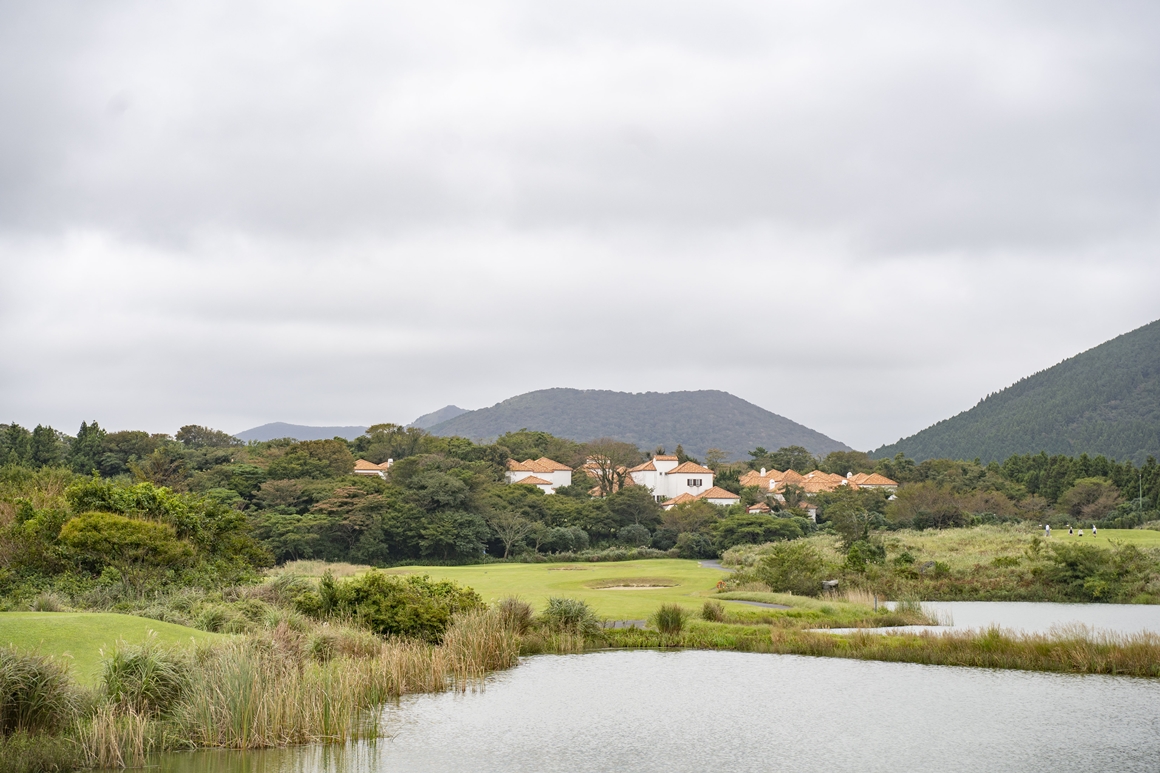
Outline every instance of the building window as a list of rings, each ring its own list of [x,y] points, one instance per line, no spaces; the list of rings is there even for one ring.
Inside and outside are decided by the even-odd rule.
[[[702,487],[702,479],[687,479],[687,487]]]

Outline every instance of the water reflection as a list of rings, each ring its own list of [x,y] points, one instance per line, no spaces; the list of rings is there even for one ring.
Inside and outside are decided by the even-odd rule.
[[[374,743],[245,753],[196,753],[166,756],[161,769],[180,773],[340,773],[459,771],[866,771],[1156,771],[1160,757],[1160,681],[1093,676],[1070,676],[723,652],[675,652],[635,651],[532,658],[491,680],[482,694],[415,696],[384,710],[388,737]]]

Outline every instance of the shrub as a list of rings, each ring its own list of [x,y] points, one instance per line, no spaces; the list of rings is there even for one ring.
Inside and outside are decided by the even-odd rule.
[[[823,558],[816,548],[805,542],[784,542],[773,544],[766,555],[757,563],[753,574],[775,592],[790,592],[798,595],[819,596],[822,590],[821,584],[825,577],[826,566]]]
[[[623,544],[635,547],[642,547],[648,545],[651,540],[652,536],[647,528],[639,524],[634,523],[624,527],[619,530],[617,536],[619,541]]]
[[[69,608],[66,600],[58,594],[51,592],[45,592],[34,597],[30,603],[30,607],[31,611],[42,612],[59,612],[68,611]]]
[[[651,616],[651,622],[662,635],[673,636],[680,634],[683,629],[686,618],[688,614],[683,608],[676,604],[664,604]]]
[[[666,551],[676,546],[679,534],[675,529],[663,527],[653,533],[652,539],[650,545],[653,549]]]
[[[711,539],[705,534],[690,532],[680,533],[676,543],[676,549],[680,558],[716,558],[718,553]]]
[[[84,568],[97,572],[110,565],[123,569],[130,566],[172,567],[186,565],[193,554],[189,545],[177,539],[174,528],[166,524],[141,520],[111,513],[89,512],[75,517],[64,524],[60,533],[60,540],[70,557]]]
[[[19,652],[11,648],[0,648],[0,736],[7,736],[17,732],[36,733],[52,732],[65,726],[73,720],[77,709],[78,697],[70,684],[65,667],[43,656]]]
[[[57,735],[30,735],[23,732],[19,732],[7,737],[0,736],[0,773],[45,773],[59,771],[70,771],[84,767],[83,753],[73,738]]]
[[[722,622],[725,618],[725,609],[723,604],[718,601],[708,600],[703,605],[701,615],[703,620],[714,622]]]
[[[585,634],[594,634],[600,630],[600,623],[595,614],[585,602],[577,599],[558,597],[553,597],[548,600],[547,607],[543,615],[543,621],[548,628],[555,631]]]
[[[864,572],[868,564],[880,564],[885,561],[886,553],[884,546],[880,542],[869,540],[858,540],[852,544],[847,552],[846,564],[852,571]]]
[[[189,665],[187,659],[175,651],[159,647],[152,638],[141,645],[133,647],[118,643],[110,657],[104,661],[102,682],[106,697],[123,710],[129,710],[145,715],[167,713],[187,690]]]
[[[322,614],[352,617],[379,635],[397,635],[418,638],[434,643],[441,642],[454,614],[482,607],[482,600],[476,592],[451,581],[431,581],[427,575],[402,577],[372,571],[358,577],[337,581],[329,573],[322,578],[319,587],[319,603]]]

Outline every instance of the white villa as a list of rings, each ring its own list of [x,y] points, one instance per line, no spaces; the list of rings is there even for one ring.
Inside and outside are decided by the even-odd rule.
[[[535,485],[547,494],[554,494],[556,488],[571,485],[573,469],[546,457],[542,457],[537,460],[528,459],[523,462],[519,462],[513,459],[508,459],[506,477],[509,484]]]
[[[656,501],[670,507],[683,501],[689,501],[695,498],[704,498],[715,504],[732,504],[740,500],[736,495],[714,486],[714,473],[711,469],[689,461],[680,464],[677,456],[658,455],[644,464],[631,468],[628,472],[635,484],[648,488]],[[715,496],[707,496],[711,492]]]

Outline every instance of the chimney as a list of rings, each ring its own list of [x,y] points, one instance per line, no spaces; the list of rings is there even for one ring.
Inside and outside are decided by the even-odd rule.
[[[760,475],[763,477],[767,476],[766,475],[766,468],[762,467],[760,470]]]
[[[852,472],[848,472],[846,477],[848,478],[846,479],[852,478]]]

